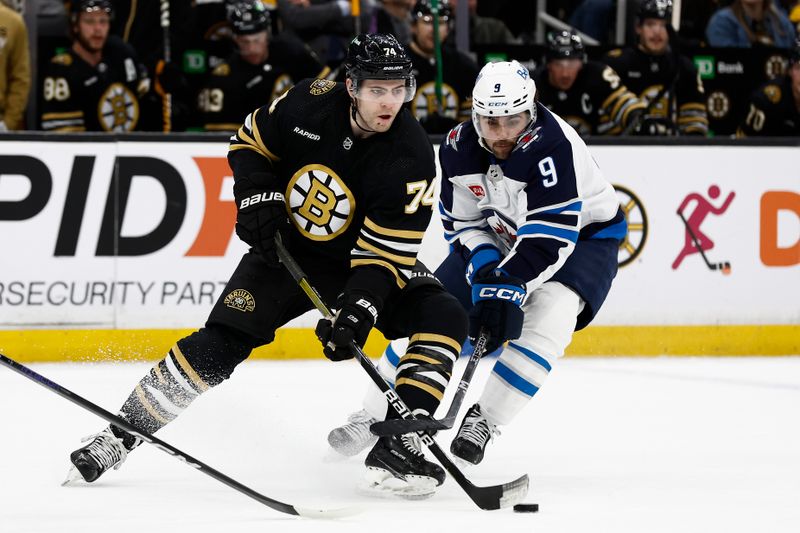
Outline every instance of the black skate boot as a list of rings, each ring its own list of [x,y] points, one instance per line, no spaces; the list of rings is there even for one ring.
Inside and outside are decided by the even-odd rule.
[[[127,457],[127,453],[139,445],[141,440],[117,428],[110,426],[99,433],[83,439],[84,442],[90,440],[89,444],[70,453],[70,460],[73,465],[67,479],[64,483],[66,485],[82,479],[87,482],[92,482],[96,480],[110,468],[118,469]]]
[[[482,414],[479,404],[475,404],[468,410],[457,434],[451,444],[450,450],[453,455],[463,460],[476,465],[482,461],[487,444],[491,440],[500,433],[496,426],[487,420]]]
[[[370,426],[378,420],[370,415],[366,410],[363,409],[353,413],[348,418],[348,423],[331,430],[328,436],[328,441],[331,447],[337,452],[346,456],[353,456],[375,443],[378,438],[370,432]]]
[[[368,490],[411,499],[423,499],[433,495],[437,486],[441,485],[445,479],[445,471],[438,465],[426,460],[421,450],[419,438],[415,433],[381,437],[366,457]]]

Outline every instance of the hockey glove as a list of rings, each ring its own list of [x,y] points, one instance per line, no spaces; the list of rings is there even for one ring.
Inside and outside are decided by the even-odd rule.
[[[495,246],[488,244],[482,244],[473,249],[467,260],[467,266],[465,275],[469,286],[473,285],[475,278],[479,278],[484,277],[497,267],[502,258],[500,251]]]
[[[526,295],[526,287],[522,280],[508,275],[500,270],[495,270],[487,276],[475,280],[472,287],[472,294],[473,306],[469,314],[469,338],[475,343],[482,327],[489,333],[484,354],[492,353],[508,340],[517,338],[521,335],[524,313],[521,308]]]
[[[326,318],[320,319],[315,330],[318,339],[322,342],[324,355],[333,362],[353,358],[354,354],[350,347],[350,343],[354,341],[360,346],[364,345],[371,330],[377,320],[379,303],[375,302],[373,297],[361,291],[352,291],[339,296],[337,304],[338,311],[332,321]]]
[[[234,185],[234,195],[237,207],[236,233],[240,239],[255,249],[270,267],[280,267],[275,244],[275,235],[278,230],[285,236],[288,232],[289,227],[288,216],[283,194],[270,188],[267,184],[271,181],[269,173],[256,173],[251,176],[238,178]]]

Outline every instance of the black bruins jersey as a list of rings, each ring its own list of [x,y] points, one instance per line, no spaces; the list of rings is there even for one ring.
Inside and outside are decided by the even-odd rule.
[[[614,70],[606,65],[595,61],[588,61],[581,68],[571,88],[567,92],[550,85],[546,66],[536,71],[533,76],[541,102],[573,127],[581,136],[594,135],[617,135],[623,132],[627,126],[630,118],[646,107],[622,82]]]
[[[675,54],[669,53],[657,56],[645,53],[639,47],[610,50],[603,61],[617,72],[626,86],[647,104],[661,93],[660,99],[650,107],[646,118],[652,120],[662,120],[668,125],[677,127],[677,133],[684,135],[706,135],[708,131],[708,122],[703,85],[696,69],[688,58],[680,56],[678,63],[677,82],[673,90],[671,86],[676,75]],[[667,90],[662,92],[666,85]]]
[[[95,67],[89,65],[71,49],[52,58],[43,77],[41,125],[43,130],[64,132],[89,131],[126,132],[136,130],[140,115],[139,97],[146,91],[148,82],[146,75],[132,48],[116,36],[110,36],[102,52],[102,61]]]
[[[235,53],[225,62],[215,68],[198,94],[197,105],[202,115],[202,125],[208,131],[237,130],[246,116],[254,109],[268,104],[287,90],[297,82],[306,78],[322,78],[328,74],[329,69],[321,64],[305,47],[297,46],[292,42],[277,39],[269,44],[269,60],[259,65],[254,65],[243,60],[239,54]]]
[[[800,112],[793,96],[791,80],[788,76],[784,77],[772,80],[764,84],[755,91],[751,99],[747,114],[737,131],[737,137],[752,136],[800,136]]]
[[[428,117],[437,110],[435,84],[437,68],[435,62],[419,54],[413,44],[406,48],[411,58],[417,85],[416,97],[410,103],[412,112],[428,133],[443,134],[462,121],[471,119],[472,89],[479,71],[477,65],[467,56],[449,46],[442,46],[442,115],[438,119],[429,121]]]
[[[270,105],[262,107],[251,113],[231,141],[229,160],[235,178],[270,169],[278,181],[277,189],[284,193],[294,231],[286,245],[301,265],[324,265],[332,271],[341,272],[360,266],[374,266],[396,282],[391,285],[402,289],[410,278],[435,199],[434,182],[436,171],[433,149],[423,129],[406,108],[402,108],[389,130],[365,139],[355,138],[350,123],[350,98],[343,84],[327,80],[303,80]]]

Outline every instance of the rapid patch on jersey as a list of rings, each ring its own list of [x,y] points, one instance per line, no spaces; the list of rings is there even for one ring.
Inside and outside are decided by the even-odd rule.
[[[319,241],[331,240],[345,232],[351,223],[355,209],[355,198],[340,177],[330,168],[320,164],[311,164],[303,167],[293,175],[287,187],[286,194],[292,222],[303,235],[312,240]]]

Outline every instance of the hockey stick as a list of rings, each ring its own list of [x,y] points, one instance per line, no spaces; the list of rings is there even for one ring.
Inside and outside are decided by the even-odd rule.
[[[681,219],[695,246],[707,266],[711,270],[719,270],[726,274],[730,272],[730,261],[725,261],[717,263],[711,263],[708,259],[700,245],[699,241],[680,210],[676,212]]]
[[[438,431],[452,428],[455,422],[458,413],[478,364],[485,351],[485,346],[488,339],[488,333],[482,329],[458,386],[450,407],[444,417],[440,419],[415,419],[411,420],[401,419],[393,419],[376,422],[370,426],[370,431],[377,436],[382,436],[423,431]]]
[[[478,507],[485,510],[493,510],[515,505],[527,495],[529,481],[527,474],[509,483],[486,487],[478,487],[470,482],[430,435],[424,432],[418,432],[420,439]],[[392,407],[404,419],[416,420],[407,406],[381,375],[370,359],[355,342],[350,342],[350,348],[358,362],[382,392]],[[292,257],[283,245],[280,234],[276,234],[276,243],[278,257],[307,296],[324,317],[333,320],[333,315],[296,261]]]
[[[310,518],[335,518],[356,514],[359,510],[352,508],[343,508],[326,510],[298,507],[272,499],[257,492],[152,435],[135,427],[120,417],[109,412],[80,396],[48,379],[22,364],[0,354],[0,364],[1,364],[107,421],[163,451],[205,474],[271,508],[283,513]]]

